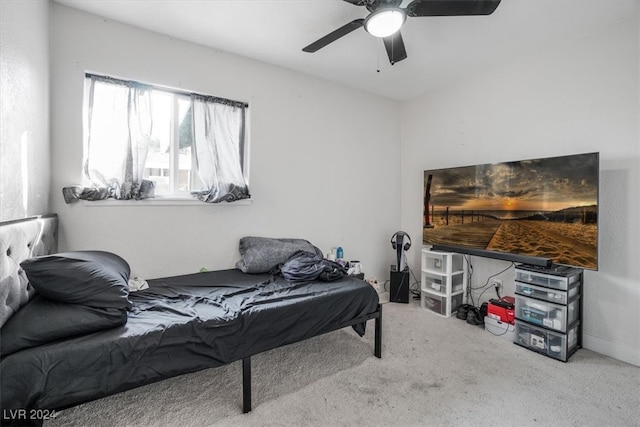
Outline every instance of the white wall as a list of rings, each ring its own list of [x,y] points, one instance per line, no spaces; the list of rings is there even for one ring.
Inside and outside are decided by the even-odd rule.
[[[49,212],[49,177],[50,173],[49,138],[49,0],[22,1],[4,0],[0,2],[0,206],[0,220],[17,219]]]
[[[343,246],[346,258],[361,260],[368,276],[385,277],[393,254],[388,240],[399,223],[400,107],[398,103],[277,67],[118,23],[54,4],[52,26],[52,206],[61,218],[61,249],[100,249],[113,251],[124,257],[141,277],[150,278],[198,271],[202,266],[211,269],[232,268],[239,257],[238,240],[245,235],[306,238],[327,252],[334,246]],[[64,205],[61,187],[81,182],[83,81],[85,70],[249,102],[251,119],[250,188],[254,201],[249,205],[138,207],[89,207],[81,203]]]
[[[122,254],[143,278],[193,272],[203,266],[211,269],[232,267],[237,258],[237,240],[244,235],[305,237],[327,251],[331,246],[344,245],[347,258],[360,258],[369,274],[386,280],[393,255],[387,240],[399,227],[418,237],[421,233],[422,170],[593,151],[601,153],[600,224],[600,270],[587,272],[584,293],[584,347],[640,365],[640,325],[635,311],[640,304],[638,200],[640,177],[640,105],[638,16],[612,28],[594,28],[593,33],[511,59],[494,69],[404,103],[400,112],[397,103],[283,69],[123,25],[53,4],[51,93],[52,141],[52,209],[61,215],[61,249],[106,249]],[[248,206],[132,207],[92,207],[63,204],[60,187],[81,181],[82,133],[81,123],[82,79],[84,71],[94,71],[247,101],[251,104],[251,188],[255,202]],[[501,262],[474,258],[476,285],[508,264]],[[419,244],[410,251],[410,266],[419,269]],[[513,293],[512,275],[506,274],[506,288]]]
[[[640,178],[639,95],[639,59],[638,16],[632,16],[626,21],[607,28],[594,28],[590,34],[569,40],[563,40],[541,51],[526,53],[482,74],[407,102],[402,107],[402,227],[416,236],[422,235],[422,170],[598,151],[601,163],[600,188],[599,271],[585,272],[583,332],[584,347],[640,366],[640,323],[638,315],[640,304],[640,227],[638,219]],[[473,257],[475,268],[474,286],[484,283],[488,276],[510,264]],[[513,295],[513,269],[502,277],[509,282],[508,294]],[[419,268],[418,249],[411,258],[414,268]],[[495,295],[491,290],[482,297],[486,300]]]

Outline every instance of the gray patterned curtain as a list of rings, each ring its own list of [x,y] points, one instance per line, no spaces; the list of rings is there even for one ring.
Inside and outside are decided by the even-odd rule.
[[[191,193],[200,200],[209,203],[216,203],[224,201],[230,202],[251,197],[243,172],[243,159],[245,119],[245,105],[241,103],[218,98],[202,96],[193,94],[192,99],[193,123],[193,140],[195,148],[198,174],[205,186],[203,190]]]

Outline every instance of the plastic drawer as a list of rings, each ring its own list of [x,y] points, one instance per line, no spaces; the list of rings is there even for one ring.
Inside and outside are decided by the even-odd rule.
[[[515,343],[529,349],[563,361],[566,361],[570,355],[574,353],[578,346],[578,332],[579,322],[571,328],[567,334],[563,334],[554,332],[516,320]]]
[[[463,280],[464,276],[463,273],[455,274],[451,275],[451,283],[448,283],[449,277],[445,275],[432,274],[424,271],[422,273],[422,291],[434,292],[446,295],[448,288],[453,292],[463,291]]]
[[[580,274],[576,274],[564,277],[560,276],[552,275],[524,270],[516,269],[515,276],[515,280],[518,282],[541,286],[554,289],[564,290],[568,290],[569,286],[580,281]]]
[[[421,291],[421,304],[422,308],[432,311],[437,314],[447,317],[451,316],[452,313],[456,311],[458,307],[462,304],[463,297],[463,293],[452,295],[449,300],[446,296],[443,296],[425,291]],[[449,301],[451,306],[449,308],[448,306]]]
[[[522,295],[537,299],[559,304],[566,304],[572,298],[579,293],[580,289],[579,284],[574,284],[569,287],[568,291],[558,290],[527,284],[516,282],[515,287],[516,285],[515,294]]]
[[[447,273],[448,271],[448,262],[451,262],[451,272],[454,272],[463,270],[463,256],[458,254],[439,253],[434,251],[425,251],[423,254],[422,268],[429,271]]]
[[[516,296],[515,313],[516,319],[522,320],[532,324],[555,330],[562,332],[566,332],[568,325],[570,325],[578,319],[579,311],[579,298],[566,305],[560,305],[517,295]]]

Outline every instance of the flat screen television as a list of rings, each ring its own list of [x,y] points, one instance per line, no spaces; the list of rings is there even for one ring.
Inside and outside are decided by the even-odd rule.
[[[563,265],[598,270],[598,214],[599,152],[499,163],[447,168],[424,171],[423,243],[436,249],[489,257],[542,266]]]

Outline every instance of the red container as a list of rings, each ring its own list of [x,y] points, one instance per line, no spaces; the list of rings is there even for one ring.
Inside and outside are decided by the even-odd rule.
[[[515,324],[515,298],[510,296],[506,296],[498,300],[492,299],[489,303],[487,309],[487,316],[505,323]]]

